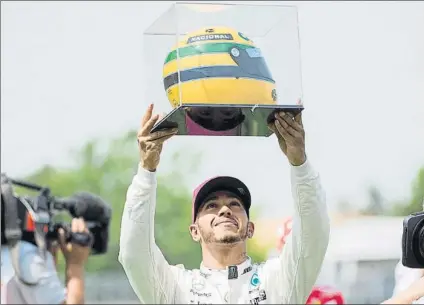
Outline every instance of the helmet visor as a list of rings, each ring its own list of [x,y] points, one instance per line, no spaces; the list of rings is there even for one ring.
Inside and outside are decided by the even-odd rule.
[[[268,68],[260,49],[255,47],[249,48],[240,48],[236,46],[232,46],[229,50],[229,53],[231,57],[240,69],[243,75],[257,79],[261,79],[267,81],[274,82],[271,73]]]

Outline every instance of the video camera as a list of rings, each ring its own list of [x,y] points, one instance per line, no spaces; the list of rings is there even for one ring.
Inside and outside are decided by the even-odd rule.
[[[92,250],[91,255],[103,254],[107,252],[109,237],[109,227],[112,211],[110,206],[98,196],[87,192],[79,192],[70,197],[64,198],[60,198],[52,196],[48,187],[43,187],[29,182],[12,179],[1,173],[1,244],[10,246],[21,240],[29,242],[44,250],[51,241],[57,240],[58,236],[58,231],[60,228],[64,229],[67,241],[76,243],[82,246],[91,246]],[[63,211],[68,211],[73,218],[83,218],[85,221],[90,232],[89,234],[79,233],[71,233],[70,223],[59,222],[55,223],[54,216]],[[38,196],[32,197],[16,196],[13,190],[13,185],[22,187],[39,192]]]
[[[414,268],[424,268],[424,212],[418,212],[410,215],[405,218],[403,224],[402,247],[402,263],[405,267]]]

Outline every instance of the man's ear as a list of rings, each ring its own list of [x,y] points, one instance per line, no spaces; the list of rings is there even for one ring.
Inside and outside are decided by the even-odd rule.
[[[193,241],[198,242],[200,242],[200,234],[199,229],[197,225],[198,224],[193,224],[189,226],[189,230],[192,237]]]
[[[252,238],[254,234],[255,228],[254,223],[249,221],[247,229],[247,234],[248,238]]]

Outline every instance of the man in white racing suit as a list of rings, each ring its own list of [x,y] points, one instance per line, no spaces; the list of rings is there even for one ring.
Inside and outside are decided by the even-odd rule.
[[[254,235],[254,224],[249,220],[250,194],[246,186],[236,178],[228,177],[217,177],[209,180],[201,185],[195,190],[193,198],[193,223],[189,228],[194,241],[199,242],[202,249],[202,262],[199,270],[186,270],[183,266],[170,266],[155,243],[154,232],[154,221],[156,198],[156,171],[160,158],[163,143],[178,131],[174,129],[150,133],[151,129],[160,117],[152,115],[153,105],[150,105],[142,121],[142,125],[138,135],[140,154],[140,164],[128,190],[122,221],[119,259],[135,292],[142,303],[171,304],[305,304],[320,271],[329,240],[329,221],[324,194],[318,174],[306,158],[303,126],[300,113],[294,117],[289,114],[280,113],[276,115],[276,121],[269,126],[276,135],[281,149],[287,157],[291,165],[291,180],[295,211],[293,219],[292,235],[281,254],[277,257],[260,264],[253,263],[247,255],[246,240]]]

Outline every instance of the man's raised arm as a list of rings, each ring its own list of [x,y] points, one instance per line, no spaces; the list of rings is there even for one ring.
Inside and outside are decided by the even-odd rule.
[[[176,129],[151,133],[149,132],[158,119],[158,115],[152,116],[153,105],[150,105],[143,119],[141,128],[137,136],[140,150],[140,163],[136,174],[133,178],[132,182],[128,189],[123,214],[121,228],[119,260],[125,271],[133,289],[142,303],[168,304],[173,303],[178,280],[184,271],[174,266],[170,266],[155,243],[154,230],[154,219],[156,203],[156,191],[157,187],[156,174],[156,169],[158,165],[162,148],[164,142],[176,133]]]
[[[154,221],[156,194],[156,173],[148,171],[139,166],[137,174],[134,177],[128,191],[122,219],[121,230],[119,260],[125,271],[131,285],[141,302],[145,303],[168,304],[174,302],[172,300],[179,274],[182,270],[168,264],[160,250],[155,243],[154,234]]]
[[[285,290],[284,303],[299,304],[305,304],[308,297],[318,277],[326,252],[329,240],[330,227],[325,198],[325,194],[322,188],[318,174],[314,170],[307,160],[302,166],[292,166],[291,171],[292,194],[295,203],[294,210],[292,233],[279,258],[281,269],[281,288]]]
[[[291,185],[294,202],[294,214],[292,224],[292,233],[288,241],[278,259],[269,261],[268,266],[269,274],[274,277],[276,285],[274,293],[279,296],[278,301],[288,304],[305,304],[321,269],[329,241],[330,228],[325,196],[318,173],[313,169],[305,154],[305,133],[302,120],[302,112],[293,117],[290,113],[282,113],[275,114],[275,123],[268,125],[276,134],[280,148],[287,157],[291,165]]]

